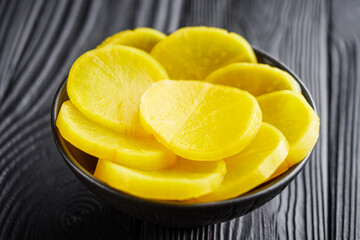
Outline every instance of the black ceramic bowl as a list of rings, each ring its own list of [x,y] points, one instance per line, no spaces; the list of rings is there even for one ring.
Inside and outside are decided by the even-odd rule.
[[[162,225],[174,227],[192,227],[211,224],[232,219],[239,216],[246,214],[261,206],[276,196],[292,181],[303,168],[307,162],[311,153],[308,154],[304,160],[273,180],[262,185],[244,195],[231,199],[222,201],[206,203],[187,203],[165,202],[152,200],[148,200],[136,197],[115,189],[97,179],[93,175],[98,160],[74,147],[63,139],[55,125],[56,118],[61,106],[64,101],[68,100],[66,89],[66,78],[58,89],[53,102],[51,113],[51,120],[53,136],[58,149],[66,163],[84,185],[90,190],[123,212],[134,217]],[[286,71],[293,76],[300,85],[304,96],[309,103],[316,111],[314,103],[309,92],[299,78],[284,65],[266,53],[260,50],[254,49],[256,55],[259,62],[268,64]]]

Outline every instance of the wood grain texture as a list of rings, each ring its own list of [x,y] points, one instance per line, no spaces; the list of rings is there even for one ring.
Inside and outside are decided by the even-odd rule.
[[[329,8],[332,13],[331,26],[329,39],[330,45],[329,53],[331,66],[330,71],[330,115],[331,123],[329,127],[330,136],[329,159],[331,164],[329,169],[330,179],[331,206],[330,215],[330,232],[332,239],[360,239],[360,166],[359,162],[360,158],[360,48],[360,30],[359,26],[360,12],[360,1],[342,1],[334,0]]]
[[[269,1],[255,0],[126,0],[118,1],[76,0],[0,0],[0,239],[325,239],[360,239],[360,180],[359,173],[360,75],[360,30],[358,24],[360,13],[359,0],[308,0],[298,1],[276,0]],[[314,97],[321,119],[320,139],[313,155],[306,167],[296,180],[277,197],[261,208],[243,217],[215,225],[189,229],[171,229],[134,219],[115,210],[85,189],[65,165],[54,145],[50,130],[49,110],[55,89],[65,77],[74,60],[84,52],[93,48],[109,35],[125,29],[144,26],[153,27],[165,32],[172,32],[181,26],[204,25],[220,27],[242,34],[255,46],[269,52],[289,66],[307,85]]]

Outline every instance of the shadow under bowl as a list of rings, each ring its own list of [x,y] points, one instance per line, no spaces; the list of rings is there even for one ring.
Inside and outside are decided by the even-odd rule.
[[[60,134],[55,124],[58,113],[63,102],[69,99],[66,90],[66,78],[59,87],[55,95],[51,111],[51,123],[53,136],[58,149],[67,165],[87,188],[124,213],[132,216],[136,218],[152,222],[161,225],[172,227],[193,227],[211,224],[232,219],[246,214],[260,207],[278,195],[297,175],[302,170],[309,159],[312,151],[306,156],[304,160],[290,168],[290,169],[276,178],[259,186],[248,193],[232,199],[221,201],[205,203],[186,203],[170,202],[142,199],[113,188],[95,178],[93,174],[97,163],[97,159],[85,153],[68,143]],[[286,66],[266,53],[258,49],[254,49],[256,55],[259,63],[264,63],[279,68],[289,73],[300,84],[303,95],[310,105],[316,111],[314,102],[309,92],[302,81]]]

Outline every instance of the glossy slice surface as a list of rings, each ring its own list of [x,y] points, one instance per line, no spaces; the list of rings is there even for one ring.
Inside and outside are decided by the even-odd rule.
[[[280,131],[270,124],[263,123],[258,133],[253,141],[240,153],[225,159],[224,158],[227,168],[227,172],[221,185],[214,191],[193,201],[198,202],[206,202],[223,200],[235,197],[244,193],[263,183],[272,175],[279,165],[283,162],[287,155],[289,150],[289,146],[285,137]]]
[[[288,141],[290,146],[290,150],[286,160],[288,164],[288,168],[304,159],[314,146],[318,138],[320,121],[316,113],[311,107],[302,95],[293,91],[284,90],[263,95],[257,98],[259,104],[263,114],[263,121],[267,122],[273,125],[277,128],[284,134]]]
[[[167,74],[163,67],[146,53],[137,49],[123,46],[113,46],[94,50],[87,52],[78,58],[71,68],[68,78],[67,85],[67,92],[72,103],[88,118],[102,125],[119,132],[131,135],[148,135],[141,126],[139,122],[139,108],[140,98],[144,92],[150,85],[156,81],[167,78]]]
[[[153,134],[158,141],[178,155],[187,159],[203,161],[207,161],[221,159],[238,153],[252,141],[261,125],[261,111],[255,98],[247,92],[232,87],[217,85],[200,81],[181,81],[163,80],[152,85],[144,94],[141,99],[140,110],[140,120],[142,125],[149,133]]]
[[[138,169],[153,170],[168,168],[176,163],[176,155],[164,147],[153,138],[136,137],[124,135],[104,127],[88,119],[76,109],[70,101],[67,101],[63,103],[57,118],[56,124],[61,135],[69,142],[76,147],[85,152],[96,157],[105,158],[114,162]]]
[[[300,86],[292,76],[286,72],[280,69],[264,64],[238,63],[234,63],[219,69],[209,75],[205,80],[213,83],[231,86],[247,91],[255,96],[259,96],[270,92],[282,90],[292,90],[296,92],[301,92]]]
[[[133,30],[126,30],[113,35],[104,40],[97,48],[100,48],[111,45],[123,45],[136,48],[144,51],[149,53],[151,50],[157,43],[166,38],[166,35],[161,32],[151,28],[137,28]]]
[[[174,166],[168,169],[156,171],[146,171],[138,170],[119,165],[103,159],[99,159],[94,176],[112,187],[136,196],[144,198],[162,200],[184,200],[200,196],[212,191],[219,186],[226,171],[225,163],[221,160],[209,162],[199,162],[182,159],[180,158]]]
[[[283,173],[287,171],[289,169],[288,164],[286,160],[286,158],[284,162],[283,160],[283,162],[276,170],[269,179],[270,180],[279,176]]]
[[[242,37],[235,33],[230,33],[223,29],[208,27],[186,27],[176,31],[160,42],[151,50],[151,55],[163,65],[167,71],[171,79],[185,80],[204,80],[206,76],[215,70],[234,62],[256,62],[256,57],[249,43]]]

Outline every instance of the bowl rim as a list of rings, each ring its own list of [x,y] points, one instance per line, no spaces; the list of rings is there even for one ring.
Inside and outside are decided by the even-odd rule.
[[[63,148],[64,140],[59,138],[56,125],[57,110],[59,107],[59,99],[66,86],[67,78],[66,76],[57,89],[51,107],[51,126],[53,138],[57,148],[65,162],[68,166],[76,175],[79,174],[90,183],[103,190],[105,190],[118,197],[142,204],[146,204],[154,206],[164,206],[181,209],[198,209],[210,207],[231,206],[257,199],[266,196],[269,192],[274,191],[282,186],[288,186],[293,179],[299,174],[308,161],[315,147],[315,145],[312,149],[302,161],[291,167],[291,171],[288,170],[276,178],[276,182],[265,188],[253,193],[249,192],[234,198],[212,202],[198,203],[189,203],[166,201],[162,201],[142,198],[134,196],[120,190],[118,190],[99,180],[81,166],[75,159],[74,161],[66,148]],[[273,64],[278,68],[288,72],[299,84],[302,90],[302,94],[313,109],[317,113],[314,101],[309,91],[305,85],[295,73],[288,68],[285,64],[266,52],[255,47],[253,47],[256,56],[260,56]]]

